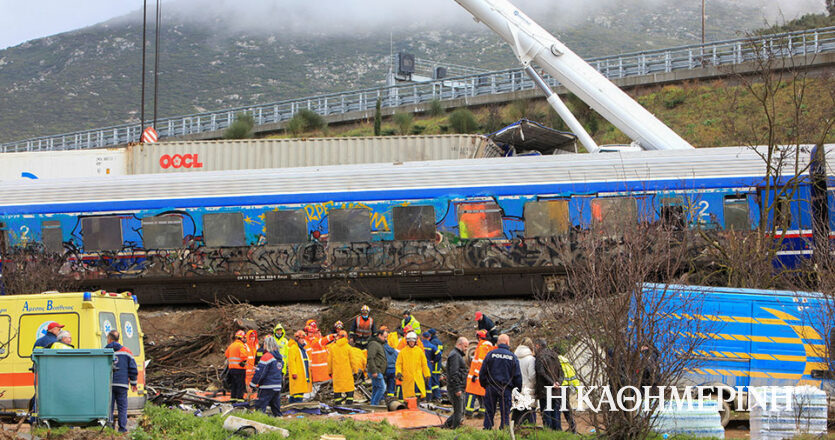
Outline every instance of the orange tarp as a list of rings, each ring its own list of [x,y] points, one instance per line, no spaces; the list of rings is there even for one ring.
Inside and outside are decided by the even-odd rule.
[[[416,410],[403,410],[387,412],[376,412],[364,414],[349,415],[348,417],[358,421],[363,421],[380,422],[384,420],[393,425],[402,429],[409,429],[442,426],[447,417],[419,409]]]

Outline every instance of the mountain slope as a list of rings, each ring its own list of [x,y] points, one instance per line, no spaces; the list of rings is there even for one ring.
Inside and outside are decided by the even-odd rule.
[[[374,31],[329,34],[226,28],[223,15],[197,20],[175,7],[171,15],[163,18],[158,115],[164,117],[380,85],[388,69],[389,33]],[[90,27],[38,40],[0,51],[0,142],[139,121],[141,15],[133,14]],[[562,22],[556,12],[534,17],[582,56],[589,57],[693,43],[699,38],[699,4],[670,5],[654,0],[626,0],[607,4],[579,22]],[[395,50],[408,50],[423,58],[490,69],[502,69],[517,66],[509,47],[485,28],[471,25],[461,27],[413,23],[391,34]],[[712,0],[708,36],[713,39],[736,37],[734,29],[752,29],[762,25],[763,10],[740,0]],[[152,100],[146,101],[146,119],[152,116]],[[152,96],[152,78],[149,73],[147,95]],[[153,66],[149,42],[148,71]]]

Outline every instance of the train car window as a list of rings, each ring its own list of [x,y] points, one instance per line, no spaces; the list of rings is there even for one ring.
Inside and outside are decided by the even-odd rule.
[[[5,223],[1,222],[0,223],[0,250],[7,250],[8,241],[7,236],[7,229]]]
[[[371,242],[370,210],[361,208],[354,208],[352,209],[334,209],[328,211],[329,241],[336,242]]]
[[[63,252],[63,235],[60,221],[51,220],[49,221],[42,221],[41,226],[42,239],[45,252],[59,254]]]
[[[463,239],[503,238],[502,210],[495,202],[478,202],[476,203],[462,203],[457,206],[458,212],[459,235]]]
[[[525,237],[546,237],[562,235],[568,232],[571,226],[569,211],[568,200],[551,200],[547,201],[528,202],[524,205]]]
[[[145,249],[175,249],[184,247],[183,238],[183,220],[181,216],[177,215],[160,215],[162,216],[147,217],[142,219],[142,233],[143,245]]]
[[[779,197],[774,204],[774,224],[779,229],[787,229],[791,228],[792,221],[791,206],[791,201],[784,197]]]
[[[436,239],[435,218],[434,206],[410,205],[412,206],[398,206],[393,208],[394,238],[401,241],[412,240],[432,240]]]
[[[286,210],[282,211],[269,211],[265,213],[266,233],[266,237],[267,243],[272,245],[283,244],[291,244],[304,243],[308,241],[308,233],[307,218],[304,210],[295,210],[293,211]]]
[[[684,206],[684,199],[680,197],[661,198],[660,220],[663,224],[674,229],[679,230],[684,229],[687,222]]]
[[[101,217],[87,217],[82,219],[82,230],[83,246],[85,251],[116,251],[121,250],[123,243],[121,218],[117,216],[103,216]]]
[[[743,195],[739,196],[733,195],[735,196],[724,196],[724,221],[725,229],[746,230],[751,230],[751,225],[749,207],[747,197]]]
[[[606,231],[615,232],[622,228],[636,224],[638,220],[637,200],[632,197],[611,197],[607,198],[596,198],[591,201],[592,221],[592,227]]]
[[[245,246],[245,238],[243,216],[242,212],[231,212],[227,213],[203,214],[203,236],[204,242],[207,247],[234,247]]]

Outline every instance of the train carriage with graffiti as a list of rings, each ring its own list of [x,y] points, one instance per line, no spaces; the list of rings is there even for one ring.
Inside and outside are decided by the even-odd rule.
[[[812,187],[807,176],[792,180],[795,163],[782,163],[786,172],[765,185],[765,165],[759,152],[745,147],[671,151],[457,160],[113,177],[0,182],[0,247],[6,262],[39,254],[60,255],[62,275],[78,278],[85,287],[134,291],[142,303],[188,303],[230,294],[254,301],[317,299],[330,283],[346,279],[375,294],[396,297],[523,295],[542,290],[559,271],[558,247],[576,231],[605,230],[613,222],[632,224],[674,219],[683,225],[708,229],[753,228],[760,224],[762,196],[791,181],[796,185],[777,218],[787,227],[783,257],[795,257],[811,253]],[[811,149],[803,149],[797,169],[808,170]],[[833,192],[825,193],[827,215],[833,204]]]

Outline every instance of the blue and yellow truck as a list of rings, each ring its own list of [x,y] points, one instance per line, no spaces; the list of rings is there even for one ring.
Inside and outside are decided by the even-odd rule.
[[[650,300],[662,296],[671,301],[678,297],[692,301],[693,310],[688,312],[686,307],[671,306],[670,318],[681,321],[679,338],[700,338],[699,344],[682,344],[691,347],[691,352],[686,354],[694,360],[684,379],[688,385],[742,387],[765,386],[793,386],[808,385],[820,388],[830,394],[835,383],[832,379],[828,347],[835,317],[835,305],[832,298],[820,293],[682,285],[642,284],[643,297]],[[689,332],[695,319],[705,324],[697,334]],[[674,322],[669,328],[677,328]]]

